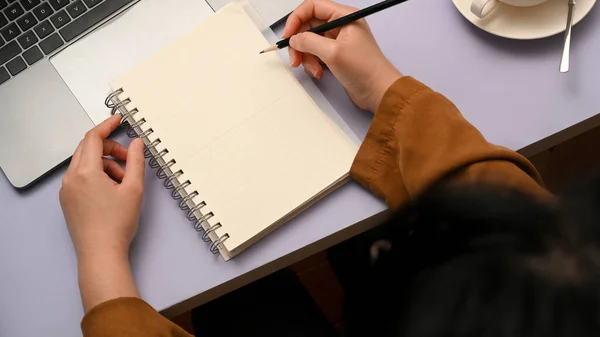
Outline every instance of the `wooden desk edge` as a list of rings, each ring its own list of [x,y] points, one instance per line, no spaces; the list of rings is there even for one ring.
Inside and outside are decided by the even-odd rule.
[[[522,155],[529,158],[546,150],[566,141],[576,137],[595,128],[600,126],[600,113],[585,120],[534,143],[517,151]]]
[[[391,210],[386,210],[370,217],[344,229],[271,262],[220,285],[161,311],[161,314],[167,317],[174,317],[182,314],[192,309],[246,285],[270,274],[304,259],[328,248],[377,226],[387,219],[391,215]]]

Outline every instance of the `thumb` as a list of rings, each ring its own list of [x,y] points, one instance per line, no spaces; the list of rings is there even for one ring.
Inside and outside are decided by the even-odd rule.
[[[300,52],[312,54],[320,58],[323,62],[328,63],[332,58],[336,44],[335,40],[328,38],[309,32],[305,32],[293,36],[290,40],[290,46]]]
[[[123,184],[130,186],[139,187],[143,187],[144,181],[145,162],[144,151],[144,144],[142,139],[138,138],[131,142],[129,147],[126,161],[125,174],[123,180]]]

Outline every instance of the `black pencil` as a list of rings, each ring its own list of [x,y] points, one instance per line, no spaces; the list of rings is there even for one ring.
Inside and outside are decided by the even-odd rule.
[[[386,0],[358,11],[311,29],[307,31],[317,34],[322,34],[333,29],[337,28],[383,10],[407,1],[408,0]],[[262,51],[261,50],[260,54],[285,48],[289,46],[290,39],[288,38],[278,42]]]

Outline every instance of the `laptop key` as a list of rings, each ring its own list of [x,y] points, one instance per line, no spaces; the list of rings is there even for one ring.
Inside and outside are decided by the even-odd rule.
[[[16,41],[12,41],[5,45],[4,47],[0,48],[0,66],[2,65],[16,56],[22,51],[20,47]]]
[[[7,7],[8,5],[7,1],[5,0],[0,0],[0,10],[1,10]]]
[[[9,21],[13,21],[23,14],[24,12],[23,8],[21,7],[19,3],[15,3],[11,5],[4,11],[4,12],[7,17]]]
[[[21,32],[20,30],[15,23],[12,23],[0,30],[0,34],[3,36],[6,41],[9,41],[17,37]]]
[[[40,4],[41,1],[39,0],[20,0],[21,5],[22,5],[26,12],[32,9],[39,4]]]
[[[37,20],[35,18],[32,13],[26,13],[26,14],[17,20],[17,25],[18,24],[22,31],[25,31],[37,24]]]
[[[6,66],[11,75],[14,76],[21,72],[27,68],[26,64],[21,57],[18,57],[13,60],[9,62],[8,62]]]
[[[46,20],[41,23],[34,28],[35,33],[37,34],[40,39],[42,39],[54,32],[54,28],[53,27],[48,20]]]
[[[0,67],[0,84],[4,83],[5,82],[9,79],[10,79],[10,76],[8,72],[4,67]]]
[[[60,30],[60,33],[67,42],[72,40],[101,21],[125,6],[133,2],[135,0],[106,0],[93,8],[76,20]]]
[[[57,49],[64,44],[62,40],[59,35],[55,33],[39,43],[40,48],[41,48],[46,55],[48,55],[52,52]]]
[[[26,51],[22,54],[27,64],[32,65],[36,62],[43,58],[43,55],[40,49],[36,46],[35,46],[30,49]]]
[[[88,8],[91,8],[101,2],[103,0],[83,0],[85,4],[86,4]],[[1,1],[3,0],[0,0]]]
[[[68,15],[63,9],[52,16],[51,15],[50,20],[57,29],[61,28],[69,22],[71,21],[71,20]]]
[[[77,1],[66,7],[67,12],[71,15],[71,17],[74,19],[78,17],[84,13],[87,10],[81,1]]]
[[[49,16],[54,12],[50,5],[46,2],[45,2],[40,5],[35,8],[34,8],[33,12],[37,19],[41,21],[45,19]]]
[[[62,8],[67,5],[68,5],[69,1],[70,0],[49,0],[49,2],[55,10],[58,10]]]
[[[38,40],[36,36],[33,31],[29,31],[19,36],[18,39],[17,39],[23,49],[26,49],[37,43]]]
[[[4,27],[7,23],[8,25],[8,21],[4,15],[0,11],[0,28]]]

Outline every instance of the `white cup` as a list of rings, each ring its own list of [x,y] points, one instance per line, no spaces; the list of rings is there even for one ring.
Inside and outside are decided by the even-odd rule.
[[[524,7],[536,6],[547,1],[548,0],[472,0],[470,9],[473,14],[480,18],[483,18],[491,12],[498,2],[501,2],[511,6]]]

